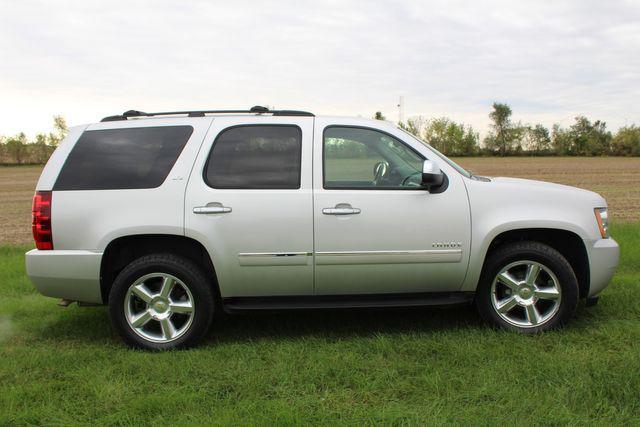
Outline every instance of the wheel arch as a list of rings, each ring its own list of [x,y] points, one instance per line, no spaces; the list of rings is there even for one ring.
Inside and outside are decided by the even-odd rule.
[[[142,256],[154,253],[173,253],[191,260],[202,268],[207,278],[210,278],[215,293],[215,297],[219,299],[220,295],[216,272],[211,255],[200,242],[192,238],[179,235],[163,234],[140,234],[119,237],[109,242],[103,253],[100,269],[100,289],[103,303],[108,304],[108,297],[113,282],[121,270],[132,261]]]
[[[582,238],[574,232],[566,229],[548,228],[517,228],[500,232],[489,242],[482,258],[482,268],[483,270],[489,255],[498,248],[510,243],[521,241],[533,241],[545,244],[553,248],[562,254],[567,260],[571,266],[578,281],[579,287],[579,297],[584,298],[588,295],[590,283],[590,272],[588,254]],[[481,278],[481,273],[477,279]]]

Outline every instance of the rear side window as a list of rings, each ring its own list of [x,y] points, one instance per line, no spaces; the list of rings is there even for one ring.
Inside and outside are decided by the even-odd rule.
[[[155,188],[163,183],[193,131],[192,126],[162,126],[118,129],[85,131],[76,143],[69,155],[54,185],[54,190],[94,190]]]
[[[209,156],[204,172],[204,177],[206,184],[214,188],[227,189],[295,189],[300,188],[301,152],[301,128],[291,125],[249,125],[230,128],[224,131],[217,137]]]

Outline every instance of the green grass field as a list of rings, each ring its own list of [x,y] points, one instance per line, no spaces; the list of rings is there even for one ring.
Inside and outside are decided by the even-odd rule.
[[[485,424],[639,424],[640,412],[640,223],[621,223],[611,227],[622,248],[622,262],[617,275],[596,308],[579,307],[576,319],[564,330],[529,337],[485,328],[471,308],[266,314],[231,317],[219,314],[206,344],[197,349],[157,354],[126,349],[110,326],[106,308],[57,308],[55,300],[37,295],[24,273],[24,247],[0,247],[0,425],[31,424],[208,424]]]

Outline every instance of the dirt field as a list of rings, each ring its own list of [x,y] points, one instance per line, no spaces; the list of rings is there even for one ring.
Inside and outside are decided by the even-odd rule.
[[[29,244],[33,242],[31,234],[31,206],[34,189],[42,168],[41,166],[23,166],[19,167],[9,166],[0,166],[0,245],[13,244]]]
[[[610,210],[611,219],[619,221],[640,221],[640,158],[622,158],[618,157],[598,158],[571,158],[541,157],[525,158],[517,158],[460,158],[455,160],[478,175],[515,177],[540,180],[574,186],[597,192],[607,199]]]
[[[609,203],[611,217],[618,221],[640,221],[640,158],[535,158],[460,158],[455,160],[476,174],[490,176],[508,176],[542,180],[575,186],[595,191],[603,195]],[[41,170],[41,166],[26,166],[24,167],[0,167],[0,244],[28,244],[32,242],[30,226],[30,216],[31,200],[36,182]]]

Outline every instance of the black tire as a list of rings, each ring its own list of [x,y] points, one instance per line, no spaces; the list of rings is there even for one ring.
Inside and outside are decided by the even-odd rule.
[[[120,272],[113,283],[109,296],[109,311],[112,324],[127,344],[133,347],[151,350],[165,350],[190,347],[198,343],[208,331],[211,324],[214,312],[215,300],[211,282],[197,265],[190,260],[171,254],[153,254],[144,256],[133,261]],[[168,342],[156,342],[145,338],[135,331],[128,321],[125,311],[125,298],[130,287],[141,277],[154,273],[161,273],[173,276],[179,280],[189,291],[193,300],[193,311],[189,322],[180,336]],[[170,314],[174,319],[176,314]]]
[[[485,263],[475,298],[475,305],[481,317],[486,321],[496,327],[523,333],[537,333],[557,328],[566,324],[574,315],[579,300],[579,289],[577,280],[571,265],[559,252],[547,245],[532,241],[523,241],[505,245],[490,253]],[[557,307],[554,315],[550,309],[548,320],[538,326],[518,326],[502,318],[492,302],[492,287],[494,280],[503,268],[513,263],[526,260],[541,264],[550,270],[557,278],[561,296],[558,309]],[[522,307],[523,315],[527,315],[526,310]]]

